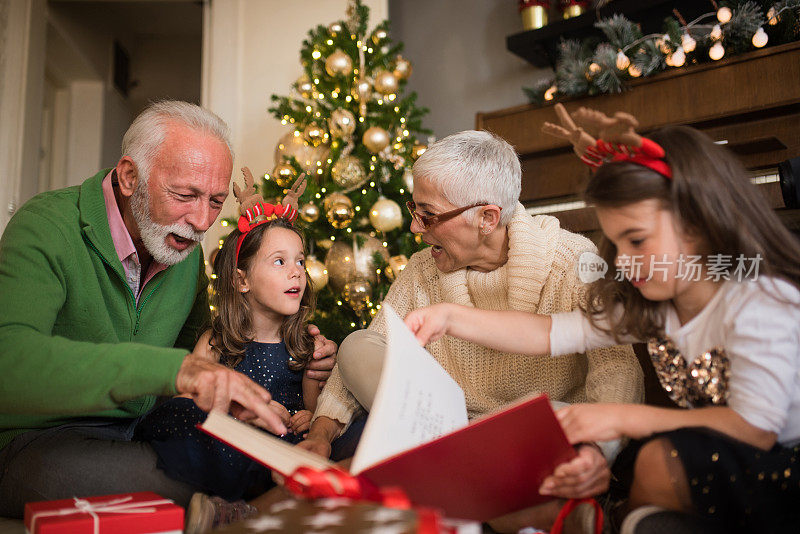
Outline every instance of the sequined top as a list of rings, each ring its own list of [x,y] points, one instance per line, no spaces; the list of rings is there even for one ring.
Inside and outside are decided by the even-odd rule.
[[[206,414],[187,398],[172,398],[154,408],[136,427],[136,439],[149,442],[158,457],[158,466],[172,478],[186,482],[206,492],[232,500],[240,498],[248,488],[268,482],[270,477],[268,470],[230,447],[198,430],[195,425],[205,420]],[[265,343],[251,342],[246,347],[244,358],[235,368],[268,390],[275,401],[279,402],[292,414],[304,408],[302,393],[302,371],[292,371],[288,368],[289,354],[284,343]],[[291,443],[300,442],[302,437],[291,433],[282,438]]]
[[[648,341],[651,358],[662,385],[676,402],[686,407],[697,407],[712,404],[727,404],[752,425],[777,434],[779,442],[786,447],[800,443],[800,292],[793,284],[762,275],[757,281],[724,282],[700,313],[682,325],[671,303],[663,303],[665,338],[654,340],[623,339],[624,342]],[[552,316],[550,342],[552,354],[570,353],[616,344],[611,336],[593,328],[582,312],[576,311]]]

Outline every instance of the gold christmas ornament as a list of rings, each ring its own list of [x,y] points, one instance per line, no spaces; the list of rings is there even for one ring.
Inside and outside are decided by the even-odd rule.
[[[346,243],[338,240],[333,243],[325,259],[325,264],[328,270],[330,286],[337,292],[341,292],[346,283],[358,277],[362,278],[375,285],[378,280],[377,267],[374,261],[374,253],[379,253],[384,257],[385,261],[389,262],[389,255],[387,250],[379,240],[362,232],[354,232],[352,242]]]
[[[348,110],[339,108],[333,111],[329,120],[328,121],[329,129],[332,136],[340,138],[348,137],[354,133],[356,126],[356,120],[353,114]]]
[[[413,70],[411,62],[399,55],[398,55],[396,60],[395,67],[393,73],[396,78],[405,80],[409,78]]]
[[[302,220],[308,223],[312,223],[316,221],[320,215],[320,209],[316,204],[309,202],[300,207],[299,211],[299,215]]]
[[[386,274],[390,281],[394,281],[398,277],[400,273],[406,266],[408,262],[408,258],[405,255],[401,254],[396,256],[392,256],[389,261],[389,264],[386,270]]]
[[[273,177],[278,186],[285,188],[291,186],[297,176],[294,167],[288,163],[279,163],[274,167],[272,174]]]
[[[328,239],[320,239],[316,241],[316,243],[319,248],[327,251],[328,250],[332,247],[333,243],[334,242]]]
[[[367,175],[358,158],[348,155],[340,157],[331,169],[331,176],[334,182],[345,189],[353,189],[365,183],[367,179]]]
[[[374,31],[371,37],[372,40],[375,45],[380,45],[382,41],[386,40],[388,37],[388,32],[384,29],[379,29]]]
[[[333,192],[328,194],[323,201],[323,210],[328,211],[333,204],[339,202],[344,203],[352,207],[352,200],[346,195],[340,192]]]
[[[328,284],[328,272],[324,264],[317,259],[314,255],[309,255],[306,259],[305,264],[307,273],[313,289],[314,291],[318,291]]]
[[[399,84],[398,80],[392,72],[386,71],[380,71],[375,75],[373,84],[376,91],[384,95],[387,95],[398,92]]]
[[[343,202],[333,202],[325,213],[330,225],[337,229],[342,229],[349,226],[355,214],[354,209],[349,205]]]
[[[423,144],[414,144],[412,148],[411,156],[412,160],[416,161],[427,149],[427,145]]]
[[[317,161],[324,161],[327,159],[328,149],[325,145],[314,147],[306,143],[303,135],[296,135],[292,132],[286,132],[280,139],[275,149],[274,160],[277,163],[284,163],[284,156],[294,156],[305,172],[310,173],[316,172],[317,166]]]
[[[366,131],[363,136],[362,139],[363,144],[373,153],[378,153],[390,144],[390,138],[388,132],[384,129],[377,126],[373,126]]]
[[[297,89],[303,98],[312,98],[313,94],[314,87],[310,79],[306,75],[302,75],[296,82]]]
[[[315,123],[310,123],[304,130],[304,137],[307,142],[313,147],[317,147],[321,144],[326,141],[328,136],[324,129]]]
[[[567,19],[579,16],[583,14],[586,9],[583,5],[579,4],[571,4],[565,7],[564,6],[563,14],[563,18]]]
[[[402,216],[402,212],[398,204],[392,200],[381,196],[371,208],[369,214],[369,218],[370,222],[375,229],[382,232],[387,232],[395,229],[401,226],[403,221]]]
[[[326,60],[325,65],[326,72],[331,76],[342,76],[350,74],[353,69],[353,62],[349,55],[339,49],[338,49],[330,55]]]
[[[343,28],[340,22],[333,22],[327,26],[327,28],[329,32],[332,36],[335,36],[343,31]]]
[[[359,277],[346,283],[343,289],[343,296],[345,300],[357,314],[361,315],[371,298],[372,294],[372,286],[369,281]]]

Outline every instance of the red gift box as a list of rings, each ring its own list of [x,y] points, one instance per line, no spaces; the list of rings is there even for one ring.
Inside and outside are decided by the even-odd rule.
[[[135,493],[26,503],[24,520],[27,533],[34,534],[132,534],[182,533],[184,510],[172,501],[151,492],[139,492]]]

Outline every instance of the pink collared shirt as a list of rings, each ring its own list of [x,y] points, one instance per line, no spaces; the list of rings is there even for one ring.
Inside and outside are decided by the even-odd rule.
[[[102,187],[111,236],[116,251],[125,273],[126,281],[134,294],[137,305],[142,289],[158,273],[169,267],[154,260],[150,264],[147,274],[142,282],[140,261],[131,237],[120,213],[114,193],[112,181],[113,170],[102,180]]]

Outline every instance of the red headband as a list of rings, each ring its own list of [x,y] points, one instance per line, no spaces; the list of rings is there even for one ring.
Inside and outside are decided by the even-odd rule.
[[[588,147],[580,158],[583,162],[595,169],[605,163],[624,161],[635,163],[648,168],[672,180],[672,170],[664,159],[665,151],[660,145],[648,138],[640,137],[641,146],[635,146],[609,143],[599,138],[595,145]]]
[[[559,103],[554,108],[560,120],[560,125],[547,122],[542,127],[543,132],[568,140],[573,144],[574,150],[583,162],[594,168],[609,162],[627,161],[646,167],[669,179],[672,179],[672,170],[665,160],[665,150],[652,140],[639,135],[634,131],[639,122],[630,114],[619,112],[610,117],[598,111],[580,107],[572,116],[567,112],[563,105]],[[597,139],[582,129],[584,125],[600,132]]]
[[[235,266],[238,265],[238,258],[240,249],[243,241],[247,234],[256,227],[260,225],[278,218],[285,218],[291,225],[297,217],[298,213],[296,209],[290,205],[283,206],[280,204],[275,205],[267,203],[260,202],[245,211],[245,215],[240,216],[238,223],[238,228],[241,233],[237,240],[235,260]]]

